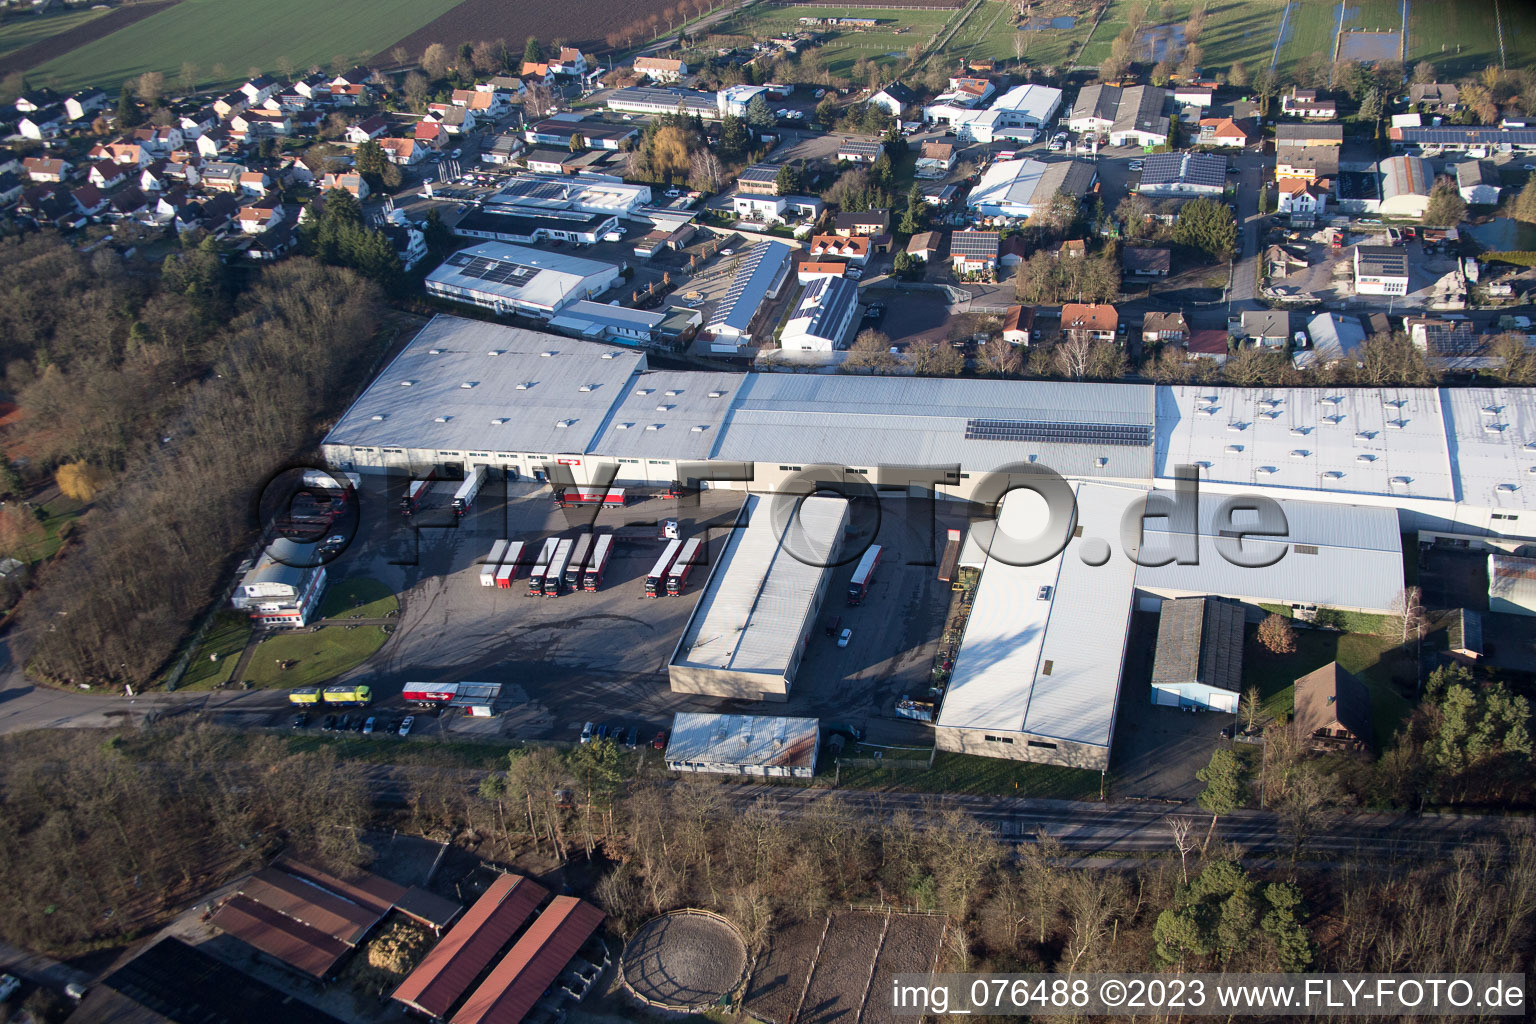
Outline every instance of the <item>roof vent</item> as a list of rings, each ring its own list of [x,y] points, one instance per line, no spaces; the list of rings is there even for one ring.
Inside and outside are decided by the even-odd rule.
[[[1332,425],[1337,425],[1343,422],[1344,418],[1344,415],[1339,413],[1335,413],[1327,416],[1323,417],[1323,421]]]
[[[557,354],[552,350],[547,350],[540,353],[540,357],[545,358],[550,358]]]
[[[1501,433],[1505,429],[1506,425],[1499,422],[1486,422],[1483,426],[1484,432],[1497,433]]]
[[[1218,414],[1220,410],[1218,406],[1202,406],[1197,409],[1197,412],[1206,415],[1214,415]]]
[[[1491,405],[1481,408],[1483,413],[1496,415],[1503,411],[1503,406],[1495,405]]]
[[[663,426],[663,424],[658,423],[655,423],[647,425],[646,430],[649,431],[656,431],[660,430]]]
[[[615,359],[619,353],[610,351],[601,352],[600,358],[607,360]]]
[[[1407,420],[1395,419],[1393,420],[1387,420],[1385,425],[1389,429],[1401,430],[1406,426]]]
[[[1337,405],[1343,402],[1343,395],[1329,395],[1324,397],[1320,400],[1325,403]]]
[[[1309,428],[1299,426],[1290,428],[1290,434],[1293,436],[1306,436],[1309,432]]]
[[[677,389],[668,389],[664,394],[669,397],[675,397],[681,394],[681,391]]]
[[[1336,470],[1325,471],[1323,478],[1335,480],[1342,479],[1344,475],[1342,471]]]
[[[1271,466],[1261,466],[1255,471],[1259,474],[1264,475],[1272,475],[1278,472],[1277,467]]]
[[[460,384],[461,389],[472,389],[478,385],[479,381],[467,381]]]
[[[1406,400],[1401,398],[1384,400],[1385,405],[1400,409],[1406,404]]]
[[[1363,430],[1356,432],[1355,437],[1358,440],[1372,440],[1376,435],[1374,431]]]
[[[1371,463],[1375,461],[1377,457],[1373,454],[1365,453],[1356,456],[1356,461],[1362,463]]]
[[[374,414],[371,418],[372,421],[379,422],[385,419],[385,414]]]
[[[1398,485],[1407,486],[1412,482],[1412,478],[1407,476],[1395,476],[1390,479],[1389,483],[1393,485]]]
[[[1501,492],[1511,493],[1518,490],[1518,485],[1511,483],[1501,483],[1497,485],[1497,490]]]
[[[508,417],[498,417],[491,420],[491,425],[505,425],[508,421]]]
[[[1228,444],[1225,449],[1227,453],[1240,453],[1244,450],[1244,446],[1239,444]]]
[[[399,385],[403,387],[408,387],[412,386],[417,382],[414,380],[402,380]]]
[[[644,388],[636,388],[634,394],[641,396],[647,396],[653,393],[654,389]]]
[[[707,425],[696,425],[691,428],[691,432],[699,433],[703,432],[707,429]]]
[[[1260,404],[1266,405],[1273,409],[1281,404],[1283,400],[1279,398],[1271,397],[1260,400]]]
[[[439,348],[432,348],[428,350],[429,354],[436,355],[442,354],[442,350]]]
[[[616,429],[621,430],[626,430],[630,428],[633,424],[626,422],[616,423]]]
[[[1227,426],[1227,430],[1232,431],[1241,431],[1246,429],[1246,424],[1238,421],[1230,421]]]
[[[708,392],[708,397],[713,398],[720,398],[724,397],[726,392],[717,390]],[[1535,441],[1532,445],[1536,445]]]
[[[570,427],[574,422],[574,420],[564,419],[556,422],[556,427],[562,429]]]
[[[515,387],[516,390],[528,390],[533,386],[534,382],[530,381],[524,381],[518,383]]]
[[[1107,466],[1108,462],[1108,457],[1099,457],[1095,459],[1095,465],[1101,468]]]
[[[445,416],[439,416],[435,418],[435,422],[440,423],[446,423],[450,421],[452,417],[444,415]]]
[[[656,411],[661,412],[667,412],[674,408],[674,405],[664,404],[656,406]]]
[[[1209,461],[1201,460],[1194,463],[1197,467],[1208,472],[1214,464]]]
[[[590,392],[596,389],[599,385],[595,383],[589,383],[579,386],[578,391],[584,393]]]
[[[496,357],[502,354],[503,350],[491,349],[493,350],[488,350],[487,355],[491,357]]]
[[[1311,454],[1308,450],[1296,449],[1289,452],[1290,458],[1306,458]]]

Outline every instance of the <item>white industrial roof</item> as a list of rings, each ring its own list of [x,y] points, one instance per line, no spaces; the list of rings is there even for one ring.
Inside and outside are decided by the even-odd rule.
[[[1156,474],[1159,479],[1173,478],[1177,465],[1198,465],[1202,481],[1279,488],[1445,500],[1452,498],[1452,473],[1446,445],[1439,391],[1428,389],[1252,389],[1162,385],[1158,388]]]
[[[588,300],[579,300],[566,306],[548,322],[551,327],[580,332],[593,337],[600,336],[608,327],[620,327],[650,332],[666,319],[666,314]]]
[[[983,571],[939,718],[938,726],[1035,735],[1103,747],[1110,746],[1132,603],[1136,565],[1118,549],[1119,523],[1126,507],[1146,493],[1135,488],[1086,483],[1076,486],[1076,525],[1082,529],[1057,556],[1036,566],[1007,565],[1005,543],[996,539]],[[997,529],[1022,539],[1042,532],[1044,504],[1033,492],[1013,491],[1003,500]],[[1097,567],[1086,564],[1083,554],[1103,540],[1110,546],[1110,559]],[[1047,599],[1039,597],[1042,585],[1054,588]]]
[[[1468,505],[1498,509],[1536,509],[1536,394],[1527,389],[1450,388],[1441,390],[1447,445],[1454,456],[1455,476],[1454,500]]]
[[[1041,122],[1050,117],[1061,101],[1062,90],[1033,83],[1013,87],[992,103],[991,109],[998,110],[1016,111]]]
[[[702,460],[709,458],[720,435],[720,428],[744,378],[742,374],[715,372],[666,370],[645,372],[630,383],[601,436],[593,443],[592,453],[618,458],[633,457]]]
[[[732,530],[720,558],[679,645],[673,664],[784,678],[796,656],[817,587],[844,528],[848,502],[843,498],[817,495],[803,499],[795,515],[795,500],[749,495],[743,507],[745,527]]]
[[[813,768],[819,739],[819,720],[812,718],[677,712],[675,716],[664,759],[671,762]]]
[[[1069,160],[1047,162],[1026,158],[995,163],[984,174],[967,199],[967,205],[973,208],[991,206],[1025,208],[1044,207],[1058,191],[1064,190],[1081,197],[1092,185],[1096,171],[1092,164]]]
[[[768,373],[747,375],[730,413],[716,457],[727,460],[838,465],[864,469],[879,465],[964,466],[967,471],[984,471],[1011,464],[1036,462],[1065,475],[1150,479],[1151,447],[968,438],[967,426],[976,420],[1033,421],[1067,424],[1151,425],[1152,390],[1149,386],[1040,382]]]
[[[1218,518],[1224,498],[1204,493],[1199,500],[1198,563],[1138,567],[1135,585],[1152,591],[1217,595],[1280,603],[1308,603],[1324,606],[1387,611],[1403,589],[1403,565],[1397,512],[1389,507],[1288,500],[1277,501],[1286,521],[1285,536],[1269,539],[1250,537],[1241,540],[1241,560],[1260,563],[1281,555],[1272,566],[1234,565],[1220,549],[1238,542],[1221,539]],[[1160,517],[1146,519],[1143,528],[1143,562],[1173,550],[1171,537],[1190,534],[1194,524]],[[1233,517],[1235,528],[1258,524],[1258,515],[1245,513]]]
[[[616,269],[612,264],[570,256],[561,253],[498,242],[485,242],[455,252],[426,277],[428,284],[486,294],[551,310],[558,309],[573,292],[587,293],[601,280],[612,275]]]
[[[644,354],[527,330],[439,314],[388,365],[331,430],[325,443],[447,450],[468,449],[535,453],[581,453],[588,450],[629,381],[646,366]]]

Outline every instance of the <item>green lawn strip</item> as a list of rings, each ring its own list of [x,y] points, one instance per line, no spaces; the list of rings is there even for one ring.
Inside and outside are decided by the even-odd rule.
[[[941,792],[976,795],[1019,796],[1068,799],[1097,799],[1101,778],[1097,771],[939,751],[931,768],[841,766],[840,785],[845,788],[907,790],[921,792]],[[885,757],[894,760],[927,760],[928,748],[884,751]]]
[[[84,513],[85,506],[77,500],[58,495],[42,506],[44,518],[39,521],[42,533],[18,549],[14,557],[33,565],[52,558],[62,546],[63,540],[72,523]]]
[[[219,612],[204,635],[202,641],[192,655],[178,688],[182,690],[205,690],[216,689],[228,681],[251,635],[252,628],[249,616],[231,611]],[[217,654],[218,661],[211,660],[209,656]]]
[[[1414,671],[1414,654],[1384,636],[1308,629],[1297,629],[1297,650],[1289,655],[1274,655],[1256,641],[1257,627],[1248,627],[1244,655],[1244,688],[1257,685],[1266,717],[1283,721],[1294,711],[1294,680],[1334,661],[1361,680],[1370,692],[1378,743],[1388,742],[1412,707],[1411,702],[1402,692],[1410,686]]]
[[[356,577],[330,583],[322,600],[319,611],[319,618],[381,618],[399,610],[398,599],[392,590],[380,581],[365,577]]]
[[[338,675],[359,665],[378,650],[388,636],[384,627],[376,625],[349,627],[337,624],[312,632],[279,634],[261,642],[254,651],[245,676],[257,688],[290,688],[327,683]],[[285,670],[280,663],[292,663]]]

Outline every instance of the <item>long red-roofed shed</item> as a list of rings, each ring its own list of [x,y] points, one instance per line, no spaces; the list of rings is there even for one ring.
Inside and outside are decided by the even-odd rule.
[[[452,1024],[518,1024],[534,1005],[604,919],[604,914],[594,906],[571,896],[557,896],[489,976],[469,997],[452,1020]]]

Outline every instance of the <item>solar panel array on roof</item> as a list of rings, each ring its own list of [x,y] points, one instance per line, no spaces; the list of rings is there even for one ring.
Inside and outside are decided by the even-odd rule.
[[[1507,144],[1525,146],[1536,146],[1536,129],[1460,128],[1406,128],[1400,130],[1403,141],[1411,143],[1426,143],[1438,145],[1453,145],[1464,144],[1487,145]]]
[[[459,272],[466,277],[489,281],[498,284],[512,284],[520,286],[525,284],[537,275],[539,269],[518,264],[491,259],[466,252],[458,252],[449,257],[446,262],[450,265],[459,268]]]
[[[1152,426],[1144,424],[1076,423],[1030,420],[970,419],[966,425],[965,437],[969,440],[1030,441],[1047,443],[1084,444],[1101,444],[1130,447],[1150,447],[1153,439]]]
[[[1144,168],[1141,179],[1142,185],[1181,182],[1188,184],[1224,187],[1227,162],[1225,157],[1211,154],[1191,153],[1148,154],[1144,159]]]
[[[567,198],[568,190],[565,186],[559,183],[536,179],[513,179],[505,184],[498,192],[497,196],[514,196],[525,199],[538,200],[562,200]]]
[[[972,231],[955,231],[951,236],[951,255],[970,256],[997,256],[999,246],[999,232]]]

